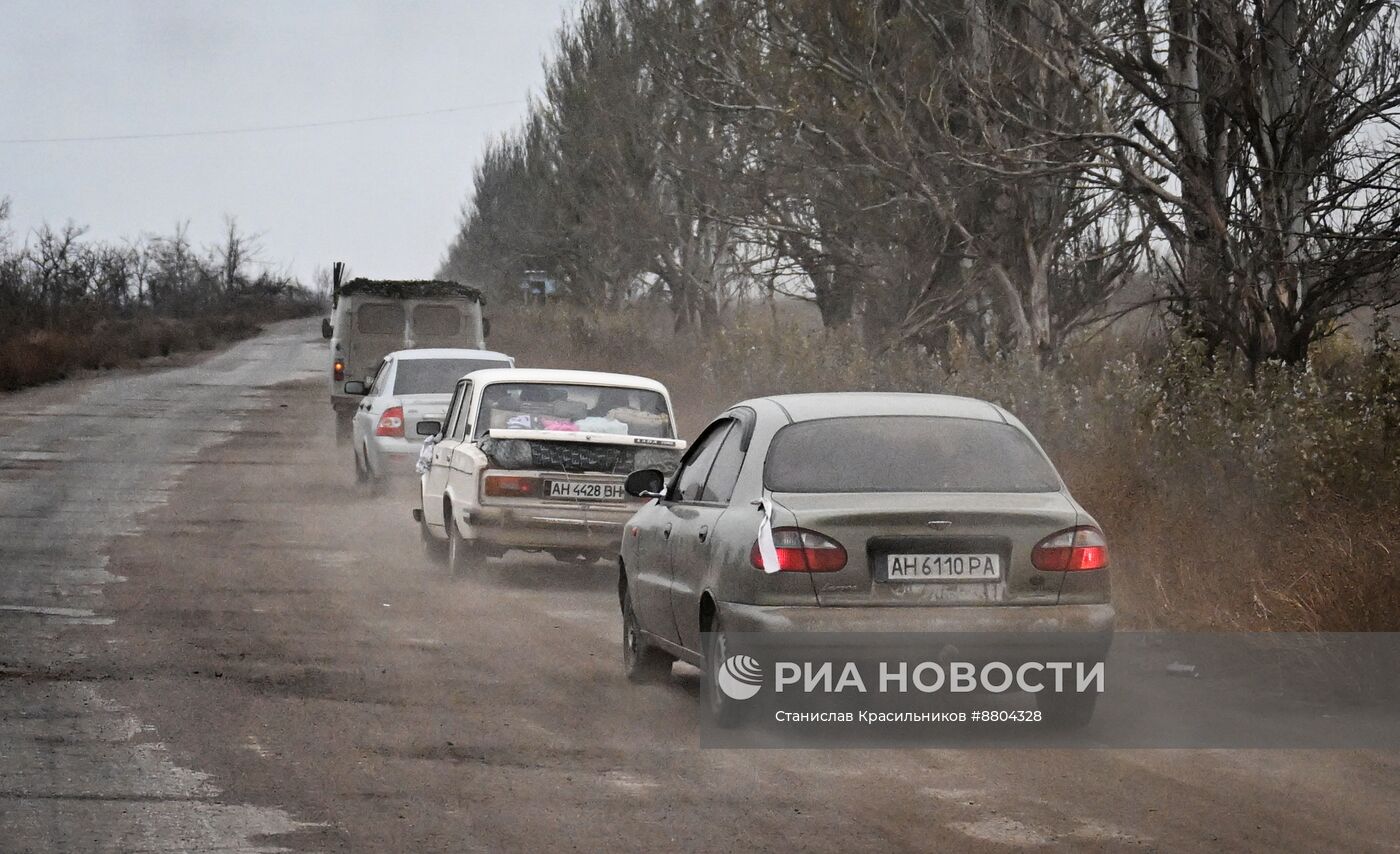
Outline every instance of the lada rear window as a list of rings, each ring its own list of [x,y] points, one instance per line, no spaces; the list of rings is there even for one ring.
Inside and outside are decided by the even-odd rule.
[[[476,433],[481,436],[489,429],[518,429],[575,431],[669,438],[674,438],[670,413],[663,395],[649,389],[552,383],[506,383],[493,383],[483,391]]]
[[[774,492],[833,493],[888,492],[992,492],[1025,493],[1058,491],[1061,483],[1049,461],[1021,431],[1005,423],[959,418],[916,416],[857,416],[798,422],[781,429],[770,444],[765,465],[765,485]]]

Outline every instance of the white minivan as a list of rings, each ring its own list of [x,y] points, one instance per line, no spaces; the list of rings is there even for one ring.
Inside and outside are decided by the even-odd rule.
[[[337,443],[344,445],[351,440],[353,417],[361,401],[344,391],[345,382],[368,382],[389,352],[418,348],[484,348],[489,325],[483,314],[484,299],[479,289],[451,281],[409,281],[356,279],[334,287],[332,318],[322,320],[322,335],[330,341],[330,398],[335,417]]]

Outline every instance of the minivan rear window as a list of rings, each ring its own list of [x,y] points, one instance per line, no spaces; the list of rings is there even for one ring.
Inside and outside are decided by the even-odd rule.
[[[414,333],[419,336],[455,336],[460,334],[462,323],[462,311],[457,307],[452,305],[420,304],[414,307],[412,316]]]
[[[508,361],[477,359],[400,359],[395,376],[393,393],[397,395],[424,394],[452,394],[458,380],[468,373],[483,369],[512,367]]]
[[[770,444],[765,466],[765,485],[774,492],[831,493],[887,492],[996,492],[1023,493],[1059,491],[1060,483],[1050,463],[1034,444],[1017,429],[1004,423],[962,418],[915,416],[857,416],[798,422],[781,429]]]
[[[404,309],[400,304],[364,304],[355,310],[356,330],[360,333],[382,335],[402,335],[404,328]]]

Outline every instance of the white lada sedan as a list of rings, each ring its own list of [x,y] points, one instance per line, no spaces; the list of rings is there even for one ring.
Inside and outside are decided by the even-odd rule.
[[[582,371],[520,369],[475,371],[459,380],[443,423],[419,421],[415,432],[433,437],[427,468],[421,479],[421,502],[413,514],[431,551],[444,551],[454,574],[464,574],[483,559],[515,549],[549,553],[563,562],[590,562],[615,555],[624,523],[643,502],[628,496],[623,487],[628,473],[645,467],[674,472],[685,443],[676,438],[670,397],[662,383],[638,376]]]

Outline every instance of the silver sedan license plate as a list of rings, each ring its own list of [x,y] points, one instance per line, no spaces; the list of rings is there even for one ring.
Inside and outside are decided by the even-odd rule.
[[[887,557],[887,580],[893,582],[982,581],[993,581],[1001,579],[1001,569],[999,555],[981,553],[977,554],[892,554]]]
[[[553,499],[568,499],[588,501],[622,501],[626,495],[621,483],[580,482],[552,480],[547,482],[547,497]]]

